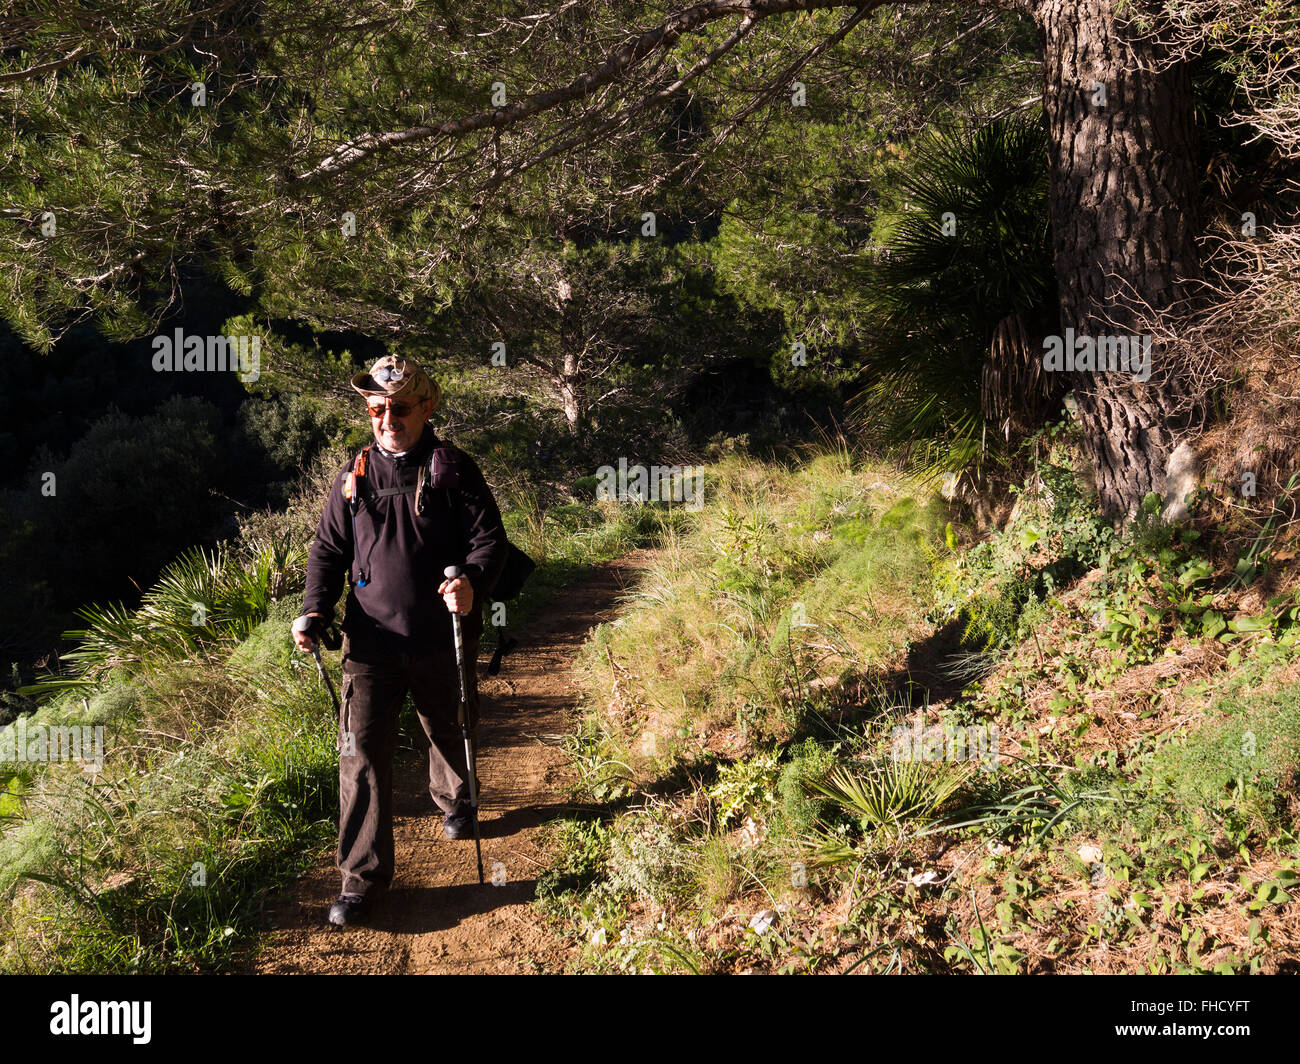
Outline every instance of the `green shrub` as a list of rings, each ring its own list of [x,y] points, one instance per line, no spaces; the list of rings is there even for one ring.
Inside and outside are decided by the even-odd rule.
[[[553,863],[538,879],[537,896],[544,909],[554,911],[558,909],[560,900],[567,894],[582,894],[604,879],[610,861],[612,832],[597,820],[566,819],[555,821],[550,830],[550,847],[555,856]]]
[[[90,726],[124,723],[138,715],[142,705],[143,689],[139,684],[118,678],[109,680],[103,685],[84,691],[69,691],[47,702],[31,715],[28,724],[50,724]]]
[[[267,619],[258,625],[231,653],[228,663],[228,670],[233,678],[255,677],[272,672],[278,672],[295,667],[295,662],[301,664],[303,655],[295,649],[290,628],[300,609],[300,601],[295,597],[281,600],[270,607]]]
[[[245,431],[264,449],[271,460],[284,471],[296,470],[309,462],[344,431],[349,417],[344,410],[331,402],[298,395],[278,395],[270,398],[250,398],[240,407],[240,420]]]
[[[109,746],[102,771],[92,774],[51,766],[34,775],[23,788],[24,819],[0,835],[0,934],[4,969],[17,971],[106,972],[219,970],[238,943],[262,928],[260,898],[315,860],[320,846],[332,836],[331,814],[337,803],[336,722],[322,694],[290,675],[267,674],[256,691],[235,687],[220,672],[192,663],[142,677],[142,714],[152,727],[126,735],[127,743]],[[108,692],[101,712],[122,714],[134,699],[120,690]]]
[[[959,619],[964,623],[964,639],[995,651],[1021,643],[1046,618],[1042,605],[1057,591],[1096,566],[1105,566],[1117,544],[1114,532],[1098,513],[1095,496],[1077,467],[1078,429],[1056,424],[1032,440],[1026,446],[1046,445],[1048,455],[1035,463],[1034,489],[1021,492],[1013,518],[1003,530],[965,551],[949,553],[935,564],[936,619],[942,622]]]
[[[806,739],[792,748],[790,761],[782,768],[777,784],[780,806],[788,831],[796,836],[810,832],[819,820],[824,821],[830,803],[813,795],[808,788],[812,782],[825,777],[836,761],[833,751],[812,739]]]
[[[56,823],[48,818],[27,820],[10,828],[0,835],[0,897],[6,897],[17,882],[29,873],[49,866],[56,853]]]

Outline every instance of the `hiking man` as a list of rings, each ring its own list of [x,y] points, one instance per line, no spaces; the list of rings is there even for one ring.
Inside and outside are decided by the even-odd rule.
[[[348,574],[342,665],[344,676],[339,727],[340,816],[337,856],[343,887],[328,916],[337,927],[360,922],[393,878],[392,769],[401,706],[408,689],[429,742],[429,792],[444,815],[444,836],[452,840],[466,837],[472,829],[468,768],[457,719],[460,695],[450,613],[461,613],[471,730],[477,722],[476,660],[482,624],[481,607],[506,562],[507,539],[497,504],[477,465],[467,454],[440,441],[427,420],[440,403],[442,390],[414,361],[387,355],[350,382],[365,399],[375,441],[336,475],[310,549],[303,611],[292,627],[296,646],[308,652],[328,624]],[[442,574],[448,565],[460,565],[465,575],[448,581]]]

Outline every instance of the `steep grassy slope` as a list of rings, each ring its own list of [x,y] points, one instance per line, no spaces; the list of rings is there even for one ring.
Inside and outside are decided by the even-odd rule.
[[[1286,559],[1275,543],[1257,538],[1238,553],[1212,529],[1165,527],[1150,510],[1121,536],[1097,520],[1069,447],[1049,439],[1008,527],[978,543],[946,519],[944,506],[907,478],[840,452],[788,471],[738,462],[711,470],[709,502],[694,528],[650,570],[619,620],[594,631],[580,670],[587,713],[569,742],[584,804],[553,830],[556,865],[540,892],[558,931],[586,942],[583,965],[591,970],[786,971],[1293,971],[1300,956],[1296,773],[1300,760],[1300,603],[1286,565],[1242,567],[1237,556]]]

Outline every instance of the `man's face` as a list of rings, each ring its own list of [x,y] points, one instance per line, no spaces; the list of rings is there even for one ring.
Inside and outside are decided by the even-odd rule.
[[[372,396],[367,398],[367,406],[376,443],[387,451],[399,452],[408,450],[418,442],[423,430],[423,425],[432,412],[432,400],[419,401],[383,399]]]

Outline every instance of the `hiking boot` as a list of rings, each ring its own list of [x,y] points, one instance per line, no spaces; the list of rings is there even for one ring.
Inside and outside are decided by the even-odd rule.
[[[473,826],[471,820],[471,810],[466,809],[452,814],[446,814],[444,821],[444,836],[450,840],[457,840],[473,836]]]
[[[352,925],[362,922],[370,909],[369,899],[365,895],[353,893],[341,893],[329,910],[328,920],[330,924],[340,927]]]

